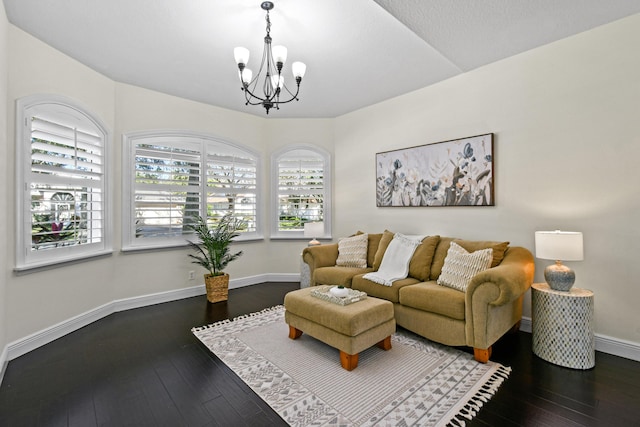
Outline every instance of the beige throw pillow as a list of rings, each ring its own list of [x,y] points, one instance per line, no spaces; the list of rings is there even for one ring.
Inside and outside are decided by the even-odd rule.
[[[368,234],[367,233],[340,239],[338,243],[338,257],[336,261],[336,266],[363,268],[367,267]]]
[[[493,256],[493,249],[489,248],[480,250],[470,253],[454,242],[452,242],[448,250],[441,273],[437,281],[438,284],[465,292],[471,280],[476,274],[489,268],[492,262]]]
[[[492,268],[500,264],[504,257],[505,253],[509,246],[510,242],[482,241],[473,241],[458,239],[453,239],[459,246],[463,247],[466,251],[471,252],[477,251],[482,249],[491,248],[493,249],[493,259],[491,265]]]

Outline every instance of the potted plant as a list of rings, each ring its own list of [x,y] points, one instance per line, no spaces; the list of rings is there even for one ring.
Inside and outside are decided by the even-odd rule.
[[[189,246],[197,253],[188,255],[194,259],[193,263],[203,266],[209,272],[204,275],[208,301],[213,303],[227,300],[228,296],[229,275],[222,271],[228,264],[242,255],[242,250],[235,253],[230,252],[230,245],[233,239],[239,235],[238,230],[244,226],[244,221],[236,218],[228,212],[212,228],[208,226],[206,219],[198,216],[196,224],[189,224],[188,227],[193,230],[199,239],[197,243],[188,240]]]

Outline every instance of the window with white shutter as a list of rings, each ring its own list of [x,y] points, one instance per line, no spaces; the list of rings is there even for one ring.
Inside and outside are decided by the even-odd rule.
[[[184,245],[193,232],[188,226],[196,216],[206,217],[212,225],[228,211],[245,221],[246,225],[237,240],[243,240],[257,238],[258,229],[257,194],[257,155],[239,146],[204,135],[180,131],[161,131],[130,134],[124,137],[124,148],[125,158],[123,164],[124,188],[123,249],[128,250]]]
[[[228,212],[233,212],[235,216],[244,220],[247,227],[244,231],[248,233],[256,233],[257,226],[257,158],[234,147],[211,143],[207,145],[206,162],[206,197],[207,202],[206,209],[209,217],[221,217]]]
[[[308,222],[324,222],[324,235],[314,237],[329,237],[331,228],[331,210],[330,157],[328,153],[318,147],[302,145],[285,148],[275,153],[272,158],[272,190],[273,204],[276,210],[273,217],[272,237],[279,238],[303,237],[304,224]]]
[[[61,97],[47,96],[26,97],[18,101],[17,116],[17,205],[18,211],[17,270],[26,269],[110,253],[109,227],[107,205],[107,165],[106,144],[108,133],[100,121],[74,102]]]

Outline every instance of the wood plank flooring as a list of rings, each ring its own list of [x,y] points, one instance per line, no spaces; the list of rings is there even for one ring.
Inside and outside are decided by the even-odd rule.
[[[298,283],[268,283],[231,290],[227,303],[208,304],[203,296],[116,313],[9,362],[0,391],[0,426],[252,426],[285,426],[284,421],[192,335],[190,328],[253,312],[281,303],[286,292],[298,288]],[[640,426],[640,363],[601,353],[596,354],[596,368],[586,371],[577,371],[552,365],[532,355],[530,334],[519,332],[503,338],[494,348],[492,359],[513,368],[511,376],[468,426]]]

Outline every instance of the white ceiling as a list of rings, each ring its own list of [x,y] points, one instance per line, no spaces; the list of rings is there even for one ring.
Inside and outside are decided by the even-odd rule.
[[[302,83],[299,101],[271,111],[268,117],[334,117],[432,84],[490,63],[636,13],[640,13],[640,0],[280,0],[276,0],[271,14],[273,44],[284,44],[289,50],[289,63],[298,60],[307,63],[307,73]],[[233,56],[234,46],[246,46],[252,53],[248,66],[257,72],[265,33],[265,14],[256,0],[3,0],[10,23],[114,80],[234,110],[265,116],[264,109],[258,106],[245,106]],[[287,63],[285,73],[290,78],[290,69]]]

